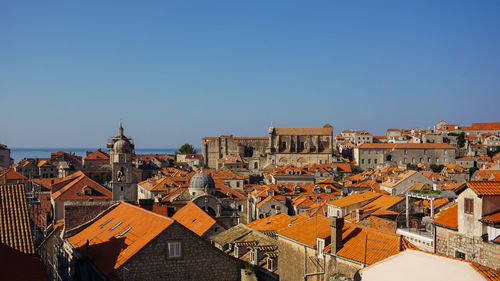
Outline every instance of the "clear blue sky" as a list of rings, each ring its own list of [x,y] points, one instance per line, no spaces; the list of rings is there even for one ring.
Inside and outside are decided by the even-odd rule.
[[[500,1],[268,1],[38,1],[1,1],[0,6],[0,142],[13,147],[102,147],[110,136],[115,135],[119,120],[123,117],[126,133],[134,138],[137,147],[177,147],[186,141],[200,147],[201,137],[228,134],[247,136],[265,136],[271,119],[277,127],[319,127],[328,122],[334,126],[336,133],[343,129],[366,129],[376,134],[383,134],[387,128],[429,127],[441,119],[465,125],[480,121],[500,121]]]

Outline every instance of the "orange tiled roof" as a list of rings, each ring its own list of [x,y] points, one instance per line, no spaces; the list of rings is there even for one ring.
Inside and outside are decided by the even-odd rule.
[[[493,196],[500,195],[500,182],[498,181],[467,181],[467,186],[474,190],[478,196]]]
[[[171,225],[174,220],[154,213],[128,203],[123,202],[118,205],[112,207],[102,216],[93,222],[81,231],[67,239],[80,253],[86,254],[86,242],[89,241],[88,255],[92,261],[104,274],[108,275],[121,266],[158,235]]]
[[[86,154],[88,155],[83,159],[86,160],[109,160],[110,158],[108,154],[101,151],[102,150],[97,150],[97,151]]]
[[[14,184],[12,185],[0,185],[0,242],[4,243],[13,248],[21,252],[29,254],[34,254],[34,247],[29,214],[26,200],[25,187],[23,184]]]
[[[94,181],[81,172],[74,174],[60,180],[62,186],[56,191],[53,190],[52,197],[55,200],[80,200],[99,199],[103,199],[103,200],[112,198],[112,193],[107,189],[103,186]],[[88,195],[84,193],[84,189],[88,188],[91,190],[91,194]]]
[[[381,195],[381,196],[361,208],[368,212],[373,211],[380,209],[388,209],[392,207],[405,199],[404,197],[399,197],[388,195]]]
[[[408,248],[415,248],[400,235],[373,229],[368,227],[364,227],[345,221],[342,233],[342,238],[343,246],[336,254],[343,257],[360,262],[365,262],[365,246],[366,238],[370,239],[367,248],[375,248],[384,250],[368,250],[366,253],[366,264],[372,264],[402,251]],[[331,235],[331,229],[329,225],[329,218],[322,216],[317,216],[300,222],[296,223],[289,227],[278,231],[279,235],[290,238],[301,243],[314,247],[316,244],[316,238],[322,238],[329,242]],[[328,244],[323,250],[329,252],[332,244]]]
[[[283,213],[279,213],[281,214],[276,214],[265,218],[253,221],[247,224],[247,226],[259,231],[276,231],[285,227],[287,227],[291,219],[291,217]]]
[[[458,227],[458,205],[459,204],[455,203],[440,212],[434,216],[434,220],[433,223],[444,227],[454,229],[456,230]]]
[[[481,220],[481,221],[489,223],[496,223],[500,222],[500,212],[499,212],[483,217]]]
[[[335,200],[328,204],[333,205],[339,207],[344,207],[362,202],[377,198],[383,195],[381,194],[368,191],[363,191],[365,192],[351,194],[351,195]]]
[[[326,178],[320,181],[316,182],[316,184],[336,184],[337,182],[330,178]]]
[[[172,218],[199,236],[201,236],[210,229],[213,225],[218,223],[214,218],[209,215],[192,202],[190,202],[176,212]],[[227,227],[221,223],[219,223],[225,230]]]
[[[28,179],[21,174],[17,172],[12,168],[11,168],[4,172],[5,173],[0,174],[0,183],[4,183],[4,181],[13,180],[26,180]]]

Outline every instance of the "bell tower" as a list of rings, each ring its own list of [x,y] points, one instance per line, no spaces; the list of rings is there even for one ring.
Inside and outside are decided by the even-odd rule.
[[[122,126],[122,122],[120,120],[120,125],[118,129],[118,135],[109,139],[107,146],[110,156],[110,162],[112,174],[111,186],[114,201],[137,201],[137,184],[134,179],[133,174],[132,156],[134,152],[134,145],[132,139],[124,135],[124,130]]]

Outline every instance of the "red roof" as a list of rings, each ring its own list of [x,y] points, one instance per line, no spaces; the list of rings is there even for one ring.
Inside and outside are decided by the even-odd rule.
[[[86,154],[88,155],[83,159],[86,160],[109,160],[110,158],[108,154],[101,151],[102,150],[97,150],[97,151]]]
[[[434,216],[435,217],[433,223],[447,228],[457,229],[458,227],[458,204],[456,203],[445,209],[443,210]]]
[[[467,186],[474,190],[478,195],[479,196],[495,196],[500,195],[500,181],[467,181]]]
[[[104,215],[93,222],[78,233],[72,236],[67,239],[80,253],[88,256],[92,261],[104,274],[108,275],[121,266],[152,240],[171,225],[175,221],[169,218],[159,215],[128,203],[123,202],[118,205],[111,207]],[[86,246],[87,240],[89,244],[88,251]]]
[[[5,173],[0,174],[0,184],[4,183],[4,181],[13,180],[26,180],[28,179],[21,174],[17,172],[12,168],[11,168],[4,172]]]
[[[212,217],[192,202],[190,202],[176,212],[172,218],[199,236],[202,236],[206,232],[215,224],[219,224],[223,229],[228,229],[226,226]]]
[[[108,199],[112,199],[112,193],[107,189],[103,186],[94,181],[81,172],[78,172],[61,180],[65,185],[60,188],[56,191],[52,193],[52,198],[55,200],[78,200],[101,199],[105,200]],[[90,190],[90,194],[86,194],[84,190]],[[71,179],[68,182],[63,180],[67,178]]]

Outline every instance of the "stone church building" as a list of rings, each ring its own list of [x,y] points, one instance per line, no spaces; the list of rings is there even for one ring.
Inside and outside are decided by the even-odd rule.
[[[223,159],[230,155],[238,155],[247,161],[248,165],[247,169],[253,172],[262,171],[266,166],[273,165],[281,166],[290,164],[301,166],[312,163],[327,164],[332,162],[333,158],[333,127],[327,124],[321,128],[276,128],[272,125],[268,128],[268,137],[240,137],[226,136],[222,135],[218,137],[206,137],[202,139],[202,153],[204,161],[204,166],[208,168],[216,169],[218,161]]]

